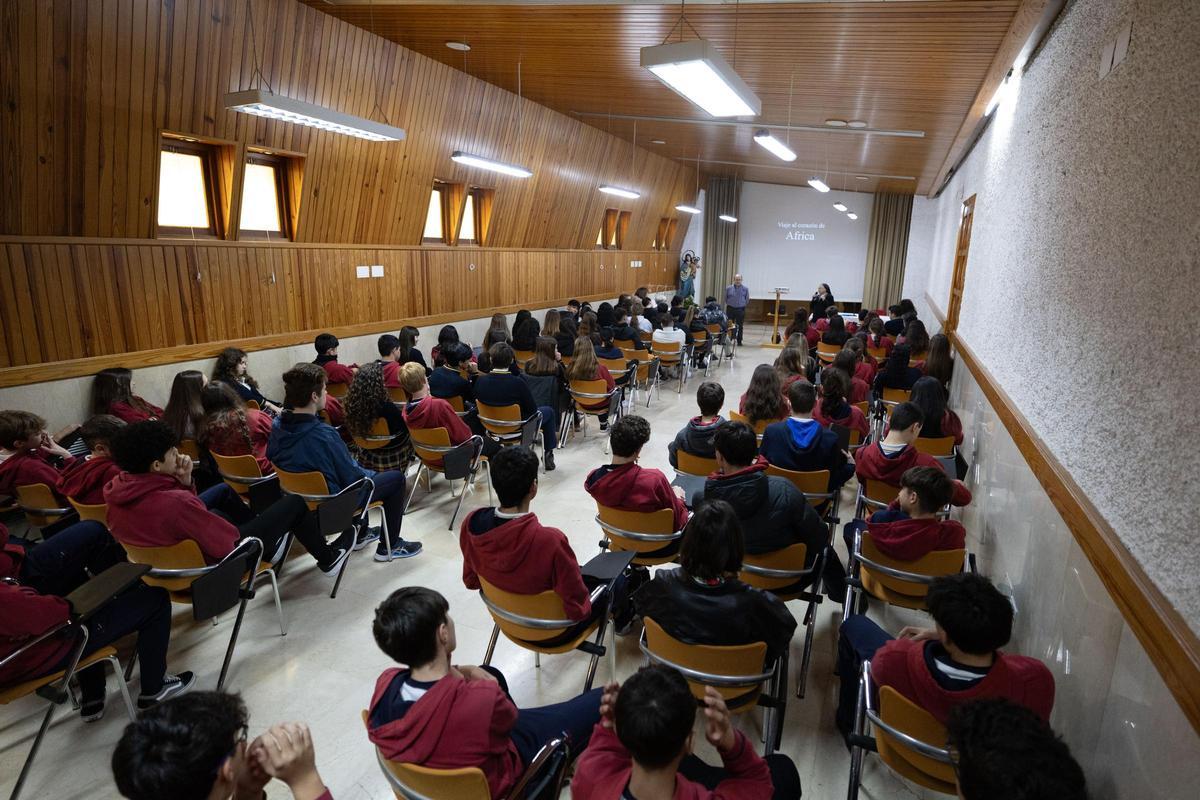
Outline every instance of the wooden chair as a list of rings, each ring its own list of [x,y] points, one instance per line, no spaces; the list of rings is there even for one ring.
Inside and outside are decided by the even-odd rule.
[[[937,457],[954,456],[955,440],[953,436],[945,436],[936,438],[918,437],[913,444],[918,451],[924,453]]]
[[[535,653],[535,666],[540,667],[540,654],[564,654],[577,649],[592,655],[585,679],[584,692],[591,690],[599,659],[607,652],[604,642],[611,608],[586,625],[580,625],[584,621],[567,619],[561,596],[552,590],[534,594],[517,594],[500,589],[479,575],[481,598],[494,620],[494,625],[483,663],[490,664],[500,632],[517,645]],[[591,602],[598,603],[605,588],[602,584],[591,591]],[[561,638],[577,627],[581,628],[566,640]],[[587,641],[594,631],[595,642]]]
[[[883,347],[874,348],[868,347],[866,350],[866,354],[880,363],[886,361],[889,352]]]
[[[700,457],[682,450],[676,450],[676,465],[675,469],[677,473],[693,477],[705,478],[718,470],[716,459]]]
[[[614,339],[614,346],[615,346],[623,351],[628,350],[633,350],[637,349],[634,341],[626,339]]]
[[[681,393],[682,387],[688,376],[688,357],[689,351],[682,342],[653,342],[649,353],[659,360],[660,368],[667,367],[679,367],[679,378],[677,393]],[[656,373],[654,384],[650,388],[650,392],[660,382]]]
[[[875,511],[885,508],[897,497],[900,487],[893,486],[882,481],[873,479],[861,479],[859,485],[855,516],[864,518]]]
[[[829,344],[819,341],[816,348],[817,357],[821,363],[826,365],[831,364],[839,352],[841,351],[842,347],[834,344]]]
[[[460,395],[456,395],[444,398],[459,417],[466,416],[467,413],[464,398]]]
[[[80,520],[86,520],[95,521],[107,527],[107,504],[103,503],[90,505],[78,503],[72,497],[67,500],[79,515]]]
[[[370,432],[366,435],[352,434],[353,441],[360,449],[367,450],[381,449],[392,443],[395,437],[390,433],[387,422],[383,417],[374,420]]]
[[[382,502],[372,501],[374,484],[369,478],[363,478],[350,484],[337,493],[331,492],[323,474],[317,471],[293,473],[276,468],[282,492],[296,495],[305,500],[310,512],[307,524],[315,524],[319,533],[327,538],[340,536],[352,526],[366,528],[369,518],[369,511],[373,508],[382,508]],[[392,560],[392,546],[385,516],[381,513],[382,534],[388,554],[388,562]],[[346,557],[343,561],[330,596],[335,599],[350,558]],[[364,486],[368,489],[365,499],[362,497]]]
[[[462,479],[464,483],[448,527],[452,531],[468,488],[473,486],[479,468],[481,464],[488,480],[489,499],[492,494],[489,461],[482,456],[483,438],[477,435],[457,445],[452,445],[446,427],[424,429],[408,428],[413,448],[420,462],[405,508],[406,514],[414,497],[422,475],[426,475],[428,491],[432,492],[428,475],[435,472],[441,474],[449,481]],[[450,494],[453,498],[453,486]]]
[[[348,394],[349,388],[349,384],[341,382],[331,382],[326,385],[327,392],[330,396],[340,399],[338,400],[345,398]]]
[[[911,390],[896,389],[884,387],[882,390],[881,401],[887,406],[892,406],[909,401],[911,394]]]
[[[639,339],[643,344],[647,344],[651,342],[653,335],[653,331],[639,331]]]
[[[226,455],[209,450],[213,458],[220,476],[227,484],[245,500],[249,498],[251,487],[272,482],[278,480],[274,472],[264,476],[258,462],[252,454]]]
[[[869,412],[869,401],[865,400],[852,405],[860,409],[864,416],[869,419],[870,410]]]
[[[586,438],[586,417],[594,417],[607,416],[610,425],[620,417],[621,409],[621,391],[618,387],[608,392],[606,382],[602,379],[594,380],[571,380],[567,386],[572,401],[573,411],[583,415],[583,431]],[[609,441],[605,436],[604,454],[609,453]],[[602,408],[589,407],[601,402],[607,403]],[[571,415],[564,415],[565,423]],[[569,431],[569,426],[563,425]]]
[[[786,478],[804,495],[809,504],[816,508],[821,506],[830,501],[836,504],[840,496],[840,492],[829,490],[830,470],[804,471],[789,470],[769,463],[766,470],[767,474]]]
[[[23,511],[29,524],[38,528],[47,527],[61,521],[74,510],[69,506],[64,507],[49,486],[43,483],[16,486],[17,506]]]
[[[618,382],[627,375],[629,371],[628,362],[631,359],[619,358],[598,358],[598,363],[606,367],[614,379]]]
[[[972,558],[965,548],[950,550],[931,551],[917,560],[902,561],[883,554],[877,547],[868,531],[858,529],[850,556],[847,581],[853,598],[845,604],[843,616],[846,620],[857,606],[863,592],[888,604],[923,611],[929,587],[937,578],[960,573],[965,570],[974,571]]]
[[[784,420],[784,418],[780,418],[764,420],[759,420],[751,425],[749,418],[737,411],[730,409],[730,421],[736,421],[745,423],[753,428],[759,443],[761,444],[764,432],[767,426]]]
[[[645,388],[647,392],[646,408],[649,407],[652,396],[649,388],[657,383],[660,363],[648,350],[622,350],[623,353],[628,360],[637,362],[634,374],[629,382],[631,393],[631,406],[636,403],[637,392],[638,388]]]
[[[523,370],[527,362],[535,356],[535,351],[514,350],[514,360],[521,368]]]
[[[408,398],[403,388],[399,387],[387,387],[387,390],[389,398],[393,403],[398,405],[407,403]]]
[[[767,645],[763,642],[731,646],[687,644],[671,636],[652,618],[646,617],[639,645],[644,655],[652,662],[672,667],[683,675],[696,699],[705,697],[705,688],[711,686],[721,694],[731,712],[742,713],[760,705],[764,706],[764,726],[765,754],[770,754],[779,746],[786,703],[787,655],[779,656],[774,664],[765,664]]]
[[[502,446],[520,445],[531,446],[540,441],[545,451],[545,441],[541,431],[541,412],[537,411],[528,418],[522,418],[520,406],[516,403],[505,406],[494,406],[479,401],[476,406],[479,419],[488,435]]]
[[[867,749],[876,751],[885,765],[907,780],[934,791],[957,797],[957,782],[953,756],[943,744],[948,738],[945,727],[924,710],[887,685],[876,688],[871,675],[870,661],[863,663],[853,730],[850,737],[851,753],[848,800],[857,800],[861,781],[863,756]],[[866,735],[866,722],[871,724],[874,736]]]
[[[642,566],[649,566],[671,562],[677,560],[682,531],[674,530],[674,511],[668,508],[650,512],[638,512],[598,505],[598,513],[595,519],[600,526],[605,537],[600,544],[600,548],[615,551],[632,551],[637,553],[632,563]]]

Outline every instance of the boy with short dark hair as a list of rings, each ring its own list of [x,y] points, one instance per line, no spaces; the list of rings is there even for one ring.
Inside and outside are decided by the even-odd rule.
[[[718,383],[706,380],[698,388],[696,397],[700,415],[692,418],[685,427],[678,432],[674,440],[668,445],[669,461],[674,468],[678,466],[677,451],[682,450],[691,455],[703,458],[713,458],[715,454],[714,441],[717,429],[726,421],[720,414],[725,398],[724,388]]]
[[[0,448],[12,451],[12,455],[0,463],[0,495],[16,496],[16,487],[42,483],[55,492],[63,468],[71,466],[77,460],[64,448],[57,444],[46,429],[46,421],[34,413],[18,410],[0,411]],[[56,499],[66,507],[66,499],[59,495]]]
[[[457,646],[454,623],[448,612],[448,603],[440,593],[423,587],[405,587],[394,592],[376,609],[373,631],[376,643],[385,654],[403,666],[386,669],[377,681],[368,716],[369,737],[386,759],[411,763],[434,769],[480,768],[486,777],[492,797],[505,797],[545,742],[565,731],[570,735],[572,752],[584,750],[599,715],[600,689],[595,689],[566,702],[535,709],[518,709],[512,701],[503,674],[495,668],[451,665],[451,656]]]
[[[828,491],[839,490],[854,473],[854,462],[839,446],[837,434],[812,417],[816,402],[816,389],[805,380],[796,380],[787,391],[791,412],[790,418],[770,425],[764,430],[761,446],[761,454],[771,464],[784,469],[804,472],[826,470],[830,472]]]
[[[108,415],[95,415],[79,428],[81,437],[90,452],[90,456],[76,459],[63,470],[56,485],[57,492],[82,505],[98,505],[104,503],[103,491],[106,485],[121,472],[120,467],[111,459],[111,441],[127,423],[114,416]]]
[[[347,384],[351,383],[358,368],[357,365],[346,366],[338,363],[338,354],[339,340],[333,333],[322,333],[315,338],[314,345],[317,355],[313,363],[323,368],[326,372],[330,383],[338,383]]]
[[[380,358],[383,363],[383,376],[385,388],[399,388],[399,370],[401,357],[400,350],[400,339],[392,334],[384,334],[377,339],[377,348]]]
[[[526,381],[510,370],[514,360],[514,351],[508,343],[500,342],[489,347],[490,370],[478,378],[475,385],[475,395],[478,402],[493,406],[519,405],[522,419],[527,419],[541,411],[541,430],[543,438],[544,460],[546,471],[555,470],[553,451],[557,446],[557,428],[558,418],[556,410],[549,406],[538,406]]]
[[[632,341],[635,350],[648,349],[647,345],[641,341],[639,331],[631,325],[629,319],[630,315],[628,307],[617,305],[614,309],[614,320],[613,331],[614,341]]]
[[[886,555],[904,561],[914,561],[935,550],[953,550],[965,547],[965,527],[956,520],[939,518],[938,512],[953,498],[955,482],[939,467],[919,466],[908,470],[901,476],[901,488],[896,499],[885,509],[876,512],[871,516],[867,529],[879,550]]]
[[[901,477],[906,471],[916,466],[941,467],[937,459],[916,449],[914,442],[919,437],[924,418],[922,411],[912,402],[896,404],[892,412],[888,432],[881,441],[871,443],[859,449],[856,464],[856,473],[860,481],[875,480],[899,488]],[[951,503],[957,506],[967,506],[972,500],[971,493],[961,481],[955,480]]]
[[[610,436],[612,463],[595,468],[585,479],[585,489],[600,505],[638,512],[651,512],[669,508],[674,512],[674,530],[681,531],[687,522],[688,512],[682,489],[671,485],[664,474],[658,469],[641,467],[637,462],[644,446],[649,440],[651,431],[649,422],[640,416],[628,415],[622,417],[611,426]]]

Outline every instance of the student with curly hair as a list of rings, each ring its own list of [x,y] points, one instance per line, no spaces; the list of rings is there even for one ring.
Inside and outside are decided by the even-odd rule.
[[[258,403],[261,409],[274,416],[283,410],[279,404],[264,397],[260,391],[258,383],[248,372],[248,354],[239,348],[226,348],[217,357],[211,378],[213,380],[220,380],[230,384],[245,402],[254,401]]]
[[[390,398],[384,383],[385,363],[376,361],[361,367],[349,389],[345,405],[345,427],[353,435],[361,437],[371,436],[377,420],[382,418],[386,422],[388,434],[392,436],[392,441],[382,447],[370,449],[358,448],[356,455],[359,463],[370,469],[379,470],[404,469],[412,458],[412,450],[407,428],[401,410]],[[396,370],[397,386],[401,385],[398,379],[402,368]]]
[[[755,369],[746,392],[741,396],[739,404],[739,412],[748,419],[751,426],[760,421],[767,420],[773,421],[786,418],[790,413],[790,407],[784,394],[780,376],[774,367],[768,364],[760,364]]]

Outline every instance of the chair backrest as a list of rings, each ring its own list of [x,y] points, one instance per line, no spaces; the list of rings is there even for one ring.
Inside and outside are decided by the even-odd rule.
[[[677,467],[676,472],[683,474],[705,477],[718,470],[716,458],[706,458],[694,455],[679,448],[676,452]]]
[[[961,548],[952,550],[934,550],[914,561],[903,561],[889,557],[880,551],[867,531],[862,534],[861,555],[882,566],[929,577],[937,577],[956,574],[962,570],[965,557],[965,550]],[[929,584],[916,581],[906,580],[878,572],[863,563],[861,567],[865,582],[878,584],[890,591],[908,598],[922,599],[927,595]]]
[[[561,597],[552,589],[535,594],[517,594],[498,588],[483,577],[479,576],[482,593],[488,602],[504,612],[527,618],[546,621],[560,621],[567,624],[551,627],[534,627],[521,624],[506,617],[489,606],[489,611],[500,628],[510,637],[532,642],[544,641],[558,637],[574,623],[567,618]]]
[[[203,554],[195,540],[187,539],[170,546],[154,547],[142,547],[121,543],[131,562],[148,565],[155,569],[164,570],[201,569],[207,566]],[[145,584],[166,589],[172,592],[188,591],[195,577],[156,577],[148,573],[141,579]]]
[[[816,348],[818,358],[824,362],[832,362],[836,355],[841,351],[842,347],[835,344],[828,344],[822,341],[819,341]]]
[[[419,765],[399,762],[384,758],[376,746],[377,759],[398,800],[442,800],[491,800],[490,790],[484,774],[480,768],[435,769]],[[365,709],[360,713],[365,727],[370,730],[369,711]]]
[[[381,417],[374,420],[370,432],[367,436],[354,435],[353,440],[361,449],[378,449],[389,445],[393,440],[386,419]]]
[[[261,406],[257,401],[253,400],[248,400],[244,402],[247,409],[257,410],[261,410]]]
[[[956,796],[956,778],[953,766],[926,756],[879,726],[874,726],[873,730],[881,760],[904,777],[928,788]],[[880,686],[879,691],[879,716],[887,725],[935,748],[943,748],[948,738],[946,728],[927,712],[906,698],[890,686]]]
[[[739,574],[739,579],[748,585],[768,591],[779,589],[796,583],[796,577],[778,577],[760,574],[747,570],[747,567],[754,567],[766,570],[774,570],[790,572],[799,572],[804,570],[808,547],[803,543],[797,543],[769,553],[753,555],[747,553],[743,560],[743,568]]]
[[[869,414],[869,401],[865,400],[852,404],[856,407],[866,416]]]
[[[514,360],[523,368],[525,364],[535,356],[535,351],[515,350],[514,353]]]
[[[448,431],[445,427],[424,428],[426,429],[409,428],[410,439],[415,453],[427,467],[435,467],[440,469],[443,462],[444,453],[452,447]]]
[[[636,350],[634,341],[626,339],[614,339],[614,345],[623,350]]]
[[[652,360],[653,356],[650,351],[633,349],[632,346],[628,348],[620,347],[626,359],[633,360],[640,362],[648,362]]]
[[[449,397],[444,398],[455,412],[461,415],[466,411],[463,397],[460,395],[454,395]]]
[[[912,392],[909,390],[884,387],[882,391],[882,401],[889,404],[896,404],[909,401]]]
[[[214,452],[210,450],[210,454],[216,463],[218,471],[227,484],[240,494],[248,494],[250,483],[263,477],[260,466],[254,456],[247,454],[229,456]],[[237,481],[238,477],[248,479],[247,481]]]
[[[276,473],[280,482],[280,486],[284,492],[301,495],[330,495],[328,484],[323,473],[316,471],[294,473],[285,471],[276,467]],[[320,500],[306,500],[309,509],[314,510],[319,506]]]
[[[728,646],[689,644],[672,637],[652,618],[646,616],[644,620],[646,644],[650,654],[685,669],[714,676],[755,676],[763,673],[767,647],[765,642]],[[761,682],[748,681],[739,685],[725,686],[707,683],[703,679],[685,674],[693,695],[699,699],[704,697],[705,687],[711,685],[727,699],[737,697],[740,701],[734,711],[751,706],[750,699],[756,699],[761,690]]]
[[[177,448],[179,453],[187,456],[194,461],[199,461],[201,457],[201,449],[197,441],[191,438],[187,438],[180,441]]]
[[[516,403],[504,406],[494,406],[478,401],[476,405],[481,424],[489,431],[495,434],[505,436],[518,433],[522,419],[520,406]]]
[[[952,455],[955,444],[953,435],[935,438],[923,437],[919,437],[914,441],[914,445],[918,451],[924,453],[935,456],[948,456]]]
[[[830,470],[802,471],[789,470],[769,463],[766,474],[787,478],[800,491],[805,494],[809,503],[814,506],[822,504],[828,499],[830,474]]]
[[[657,356],[666,361],[672,361],[680,359],[683,343],[676,341],[672,342],[652,342],[652,347],[651,354]]]
[[[587,406],[595,406],[610,397],[606,382],[602,379],[590,380],[584,380],[572,379],[569,383],[569,391],[572,397],[583,407],[581,411],[588,411]],[[605,407],[602,412],[607,414],[607,407]]]
[[[326,386],[329,395],[339,399],[346,397],[348,394],[349,388],[349,384],[340,382],[329,382]]]
[[[652,341],[653,331],[639,331],[639,336],[640,340],[644,343]]]
[[[699,330],[697,331],[692,331],[691,333],[694,344],[702,344],[708,341],[709,333],[707,330]]]
[[[610,507],[598,504],[598,514],[597,519],[613,550],[643,552],[650,552],[664,548],[673,540],[679,538],[679,533],[674,528],[674,509],[666,508],[650,512],[640,512]]]
[[[628,372],[628,359],[608,358],[598,358],[598,363],[606,367],[614,378],[619,378]]]
[[[777,418],[773,419],[759,420],[751,425],[749,418],[737,411],[730,409],[730,420],[742,422],[751,426],[760,440],[766,427],[777,422],[783,421],[784,418]]]
[[[64,507],[57,498],[49,486],[43,483],[21,485],[15,488],[18,504],[25,513],[28,520],[34,526],[41,527],[53,524],[70,511],[70,507]]]
[[[716,336],[723,332],[722,326],[718,323],[705,324],[705,329],[708,334],[712,336]]]
[[[896,499],[900,488],[876,479],[865,479],[862,483],[863,494],[867,499],[877,503],[889,504]]]
[[[91,505],[83,504],[76,502],[73,498],[68,498],[70,503],[76,510],[81,520],[89,520],[99,522],[107,527],[107,504],[104,503]]]
[[[407,403],[408,398],[406,393],[402,387],[387,387],[389,398],[393,403]]]
[[[887,351],[884,347],[873,348],[869,347],[865,349],[867,354],[878,361],[884,361],[887,357]]]

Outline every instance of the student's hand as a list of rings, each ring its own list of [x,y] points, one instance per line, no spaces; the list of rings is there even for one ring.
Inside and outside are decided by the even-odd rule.
[[[279,415],[283,409],[279,406],[275,404],[269,402],[265,404],[265,408],[274,416]]]
[[[936,639],[937,635],[936,629],[927,628],[923,628],[915,626],[906,626],[898,633],[897,638],[921,642]]]
[[[193,463],[190,457],[180,454],[177,460],[177,465],[175,475],[176,478],[184,487],[192,485],[192,479]]]
[[[42,431],[39,442],[39,446],[41,450],[51,455],[65,457],[70,457],[69,451],[57,444],[48,432]]]
[[[315,800],[327,791],[315,767],[315,750],[308,726],[298,721],[274,725],[255,741],[256,756],[266,773],[285,782],[296,800]]]
[[[707,740],[722,752],[727,752],[732,749],[736,741],[735,733],[731,724],[730,713],[721,695],[712,686],[706,687],[704,702],[705,728]]]
[[[600,716],[600,724],[607,729],[612,730],[614,726],[615,705],[620,688],[620,684],[616,682],[612,682],[604,686],[599,708]]]

